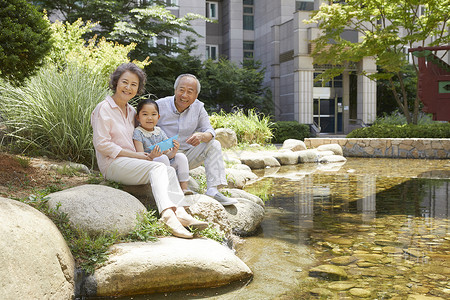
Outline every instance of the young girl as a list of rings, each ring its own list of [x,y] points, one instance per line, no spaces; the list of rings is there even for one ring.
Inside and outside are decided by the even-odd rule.
[[[192,191],[188,189],[189,171],[188,161],[185,155],[181,153],[177,153],[180,145],[177,140],[173,140],[174,147],[161,153],[159,146],[155,146],[151,151],[149,147],[169,138],[162,129],[156,126],[160,117],[158,104],[154,100],[148,99],[142,99],[137,106],[137,114],[136,118],[139,122],[140,126],[135,129],[133,135],[133,141],[137,152],[147,152],[152,160],[158,162],[162,162],[168,166],[172,166],[176,171],[179,180],[180,186],[185,195],[193,195]]]

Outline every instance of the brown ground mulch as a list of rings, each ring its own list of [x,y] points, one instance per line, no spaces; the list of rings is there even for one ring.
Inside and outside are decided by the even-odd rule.
[[[67,174],[62,174],[53,168],[52,165],[64,165],[64,162],[52,160],[45,158],[32,158],[9,154],[4,152],[0,152],[0,197],[4,197],[14,199],[22,199],[43,190],[59,190],[87,183],[88,175],[80,173],[75,175]],[[21,164],[21,160],[25,162]]]

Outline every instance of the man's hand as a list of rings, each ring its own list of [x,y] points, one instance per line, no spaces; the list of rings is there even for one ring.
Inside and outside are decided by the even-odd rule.
[[[186,143],[191,145],[196,146],[200,144],[202,142],[209,142],[212,138],[212,134],[208,132],[195,132],[194,134],[189,137],[186,141]]]

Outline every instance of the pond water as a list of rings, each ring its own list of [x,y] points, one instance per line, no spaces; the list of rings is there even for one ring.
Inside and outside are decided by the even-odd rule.
[[[243,239],[242,243],[236,246],[236,254],[255,272],[251,282],[239,283],[221,288],[119,299],[323,299],[415,299],[413,295],[424,295],[450,299],[450,160],[411,160],[349,158],[346,163],[322,165],[309,164],[254,171],[261,179],[247,186],[246,190],[266,198],[266,216],[257,235]],[[321,265],[336,265],[347,275],[338,278],[323,272],[311,272],[311,269]]]

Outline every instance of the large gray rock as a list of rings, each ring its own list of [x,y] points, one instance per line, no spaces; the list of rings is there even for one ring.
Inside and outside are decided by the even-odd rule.
[[[318,150],[314,149],[308,149],[310,150],[305,150],[299,151],[297,152],[299,156],[299,162],[302,163],[313,163],[318,162],[319,157]]]
[[[255,233],[263,219],[265,214],[265,211],[263,207],[247,199],[239,198],[237,204],[230,206],[226,206],[225,209],[228,214],[230,220],[233,233],[240,236],[249,236]]]
[[[43,214],[35,209],[23,203],[9,199],[0,197],[0,290],[2,299],[72,299],[74,292],[74,261],[70,251],[64,239],[54,223]]]
[[[101,267],[97,269],[93,275],[87,281],[86,290],[95,291],[97,296],[108,296],[146,294],[158,292],[165,292],[199,288],[215,287],[227,284],[234,281],[246,279],[252,276],[251,270],[229,248],[209,239],[195,239],[189,240],[169,237],[160,239],[156,242],[119,244],[112,246],[109,260]]]
[[[236,132],[229,128],[219,128],[215,130],[216,134],[216,135],[215,139],[219,141],[221,145],[221,147],[226,149],[237,145],[237,137]]]
[[[206,176],[205,167],[203,166],[199,166],[199,167],[192,169],[189,171],[189,175],[192,177]]]
[[[219,230],[224,232],[228,239],[230,237],[232,232],[231,223],[228,214],[223,206],[219,202],[208,196],[200,194],[195,194],[197,195],[189,196],[195,199],[195,203],[188,208],[188,211],[194,216],[196,216],[210,223],[213,223],[215,228]]]
[[[281,165],[293,165],[298,164],[299,160],[299,156],[298,152],[293,152],[289,150],[285,151],[281,151],[277,153],[274,154],[274,157],[278,160]]]
[[[295,139],[288,139],[284,141],[281,149],[288,149],[294,151],[298,151],[305,150],[307,149],[306,145],[303,141]]]
[[[137,214],[147,211],[145,206],[135,197],[123,191],[106,186],[100,185],[83,185],[77,187],[71,188],[48,195],[49,199],[48,203],[50,207],[55,208],[60,205],[59,210],[68,214],[71,223],[76,227],[78,227],[92,234],[99,234],[109,232],[117,231],[118,234],[125,235],[134,229]]]
[[[333,151],[335,155],[339,155],[341,156],[343,155],[343,151],[342,147],[338,144],[325,144],[318,146],[316,149],[319,151]]]
[[[261,205],[255,203],[254,201],[241,198],[236,198],[239,202],[236,204],[224,207],[211,197],[203,195],[195,195],[190,197],[196,198],[195,203],[189,207],[190,213],[210,223],[213,223],[216,228],[224,232],[227,238],[231,237],[233,233],[242,236],[248,236],[254,233],[264,218],[265,210]]]
[[[345,162],[347,160],[344,156],[338,155],[330,155],[320,158],[319,161],[321,163],[330,163]]]
[[[226,188],[225,188],[221,190],[223,191],[221,192],[225,192],[231,196],[229,197],[236,198],[243,198],[251,201],[263,207],[265,206],[264,202],[263,201],[260,197],[257,196],[240,189]]]
[[[252,172],[247,170],[230,168],[225,170],[226,171],[226,175],[228,186],[228,187],[235,188],[240,188],[240,189],[244,188],[247,182],[251,180],[254,180],[258,178],[258,176]]]
[[[252,169],[263,169],[267,167],[280,167],[280,164],[277,159],[272,156],[265,156],[267,155],[261,156],[257,156],[257,154],[254,154],[256,155],[252,157],[248,157],[240,158],[240,159],[242,163],[247,165]]]

